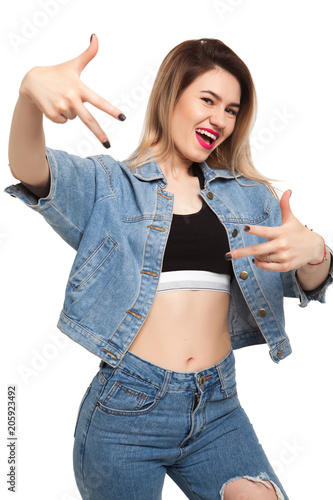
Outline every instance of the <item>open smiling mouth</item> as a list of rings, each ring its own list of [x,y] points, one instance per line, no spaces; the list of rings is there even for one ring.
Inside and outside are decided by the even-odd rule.
[[[207,129],[197,128],[196,130],[195,128],[196,136],[196,137],[200,145],[206,149],[212,149],[215,144],[217,139],[219,138],[219,134]]]

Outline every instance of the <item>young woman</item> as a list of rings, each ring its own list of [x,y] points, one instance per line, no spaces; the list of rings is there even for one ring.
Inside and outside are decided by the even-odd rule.
[[[84,500],[160,499],[166,472],[190,499],[285,499],[289,498],[268,461],[237,396],[233,349],[267,342],[272,360],[278,363],[292,351],[284,329],[283,296],[298,297],[304,307],[311,300],[325,301],[325,290],[332,281],[331,253],[320,235],[308,229],[292,215],[289,204],[290,191],[285,192],[279,202],[268,180],[256,171],[250,158],[249,135],[255,112],[255,92],[249,69],[231,49],[216,39],[187,40],[173,49],[163,61],[150,96],[142,142],[126,163],[103,154],[85,159],[45,147],[42,124],[43,114],[56,123],[63,123],[78,116],[107,148],[110,140],[82,103],[89,102],[119,120],[126,119],[120,111],[85,86],[80,79],[80,73],[98,51],[97,37],[93,35],[88,49],[75,59],[57,66],[33,68],[23,79],[10,133],[9,156],[12,174],[22,182],[6,189],[42,215],[68,244],[77,250],[58,325],[63,332],[101,358],[100,368],[82,399],[75,431],[74,466],[78,488]]]

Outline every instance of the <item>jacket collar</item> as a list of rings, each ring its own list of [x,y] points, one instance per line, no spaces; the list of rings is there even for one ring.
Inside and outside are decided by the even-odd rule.
[[[156,161],[157,160],[153,160],[148,163],[146,163],[140,167],[138,167],[133,171],[133,175],[139,179],[145,181],[153,181],[158,179],[162,179],[164,184],[167,185],[167,181],[162,170]],[[204,176],[205,180],[205,184],[208,183],[217,178],[230,179],[234,178],[232,172],[226,169],[213,169],[205,162],[198,164]],[[236,177],[240,177],[242,175],[237,172]]]

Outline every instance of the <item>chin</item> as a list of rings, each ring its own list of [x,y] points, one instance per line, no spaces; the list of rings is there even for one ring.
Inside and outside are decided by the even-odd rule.
[[[215,149],[214,147],[214,149],[208,152],[204,152],[193,155],[193,156],[194,157],[190,158],[192,162],[199,163],[200,163],[204,162],[208,160],[211,154]]]
[[[215,147],[211,150],[205,150],[199,151],[193,148],[189,148],[185,151],[181,152],[178,148],[178,156],[184,160],[182,161],[188,162],[201,163],[208,160],[213,151],[215,151],[216,147]]]

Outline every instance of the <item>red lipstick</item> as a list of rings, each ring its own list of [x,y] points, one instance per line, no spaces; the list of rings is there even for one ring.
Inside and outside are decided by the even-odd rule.
[[[215,143],[216,142],[220,135],[218,133],[211,129],[201,127],[196,129],[196,137],[200,145],[206,149],[210,150],[214,147]],[[210,134],[214,136],[214,138],[207,135],[208,138],[209,136],[212,140],[211,144],[205,142],[202,138],[200,133],[202,130],[203,134],[204,132],[208,132]]]

